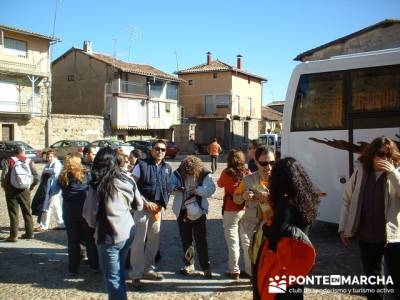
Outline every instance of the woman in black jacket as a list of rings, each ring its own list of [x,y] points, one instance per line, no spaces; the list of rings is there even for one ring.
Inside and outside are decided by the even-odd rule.
[[[64,168],[58,177],[58,181],[61,188],[63,200],[63,217],[66,227],[68,242],[69,273],[76,276],[80,263],[80,242],[83,241],[86,247],[89,265],[94,272],[98,271],[99,267],[97,251],[93,235],[93,233],[82,216],[82,210],[87,194],[90,176],[86,169],[81,163],[81,158],[79,154],[67,155],[64,161]]]

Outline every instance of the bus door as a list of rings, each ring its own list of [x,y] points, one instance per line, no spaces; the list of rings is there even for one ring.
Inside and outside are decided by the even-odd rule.
[[[348,123],[349,127],[348,138],[350,146],[349,157],[349,175],[352,174],[358,158],[365,147],[369,145],[373,139],[382,136],[386,136],[397,142],[400,142],[400,65],[390,65],[371,68],[353,70],[349,71],[350,80],[349,93],[351,100],[348,109],[349,113]]]
[[[398,112],[365,113],[350,114],[349,131],[349,144],[351,145],[349,153],[349,177],[353,172],[358,163],[358,159],[365,147],[369,145],[373,139],[382,136],[387,136],[399,144],[400,140],[400,111]]]

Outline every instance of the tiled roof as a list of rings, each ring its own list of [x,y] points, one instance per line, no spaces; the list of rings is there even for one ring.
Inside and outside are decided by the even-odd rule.
[[[354,37],[364,33],[375,29],[381,27],[386,27],[395,24],[399,24],[400,20],[398,19],[386,19],[373,25],[367,27],[355,32],[322,45],[312,49],[304,52],[298,55],[293,59],[296,61],[303,61],[304,57],[311,55],[315,52],[331,46],[337,44],[342,43]]]
[[[54,37],[49,36],[40,34],[33,32],[20,29],[4,25],[0,24],[0,30],[5,30],[13,32],[15,32],[27,35],[33,36],[51,41],[61,41],[60,38]]]
[[[259,79],[263,81],[267,81],[268,80],[262,77],[237,68],[218,60],[212,60],[209,65],[206,63],[176,72],[176,74],[180,75],[198,73],[214,72],[219,71],[229,71],[238,73],[253,77]]]
[[[88,53],[81,50],[82,53],[89,55],[107,64],[111,65],[120,70],[124,72],[130,73],[147,76],[151,76],[162,79],[179,82],[185,81],[173,75],[164,72],[158,69],[148,65],[129,63],[119,60],[107,55],[96,53]]]
[[[262,118],[269,121],[282,121],[283,114],[269,107],[262,107]]]

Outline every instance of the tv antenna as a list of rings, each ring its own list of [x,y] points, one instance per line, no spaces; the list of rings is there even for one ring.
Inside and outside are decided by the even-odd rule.
[[[129,34],[129,42],[128,57],[128,61],[130,61],[132,47],[132,43],[134,38],[138,40],[140,40],[142,37],[142,33],[141,29],[135,26],[131,25],[129,25],[127,30]]]

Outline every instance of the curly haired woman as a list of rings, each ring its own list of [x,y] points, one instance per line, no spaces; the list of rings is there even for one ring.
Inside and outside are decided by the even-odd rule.
[[[350,238],[357,236],[360,250],[361,259],[364,271],[367,276],[379,276],[382,271],[382,258],[384,258],[385,268],[392,279],[394,284],[394,298],[400,299],[400,177],[400,153],[395,143],[387,137],[380,137],[373,140],[359,159],[361,163],[352,175],[344,192],[339,227],[340,238],[345,246],[349,246]],[[377,298],[377,294],[368,294],[368,298]],[[372,290],[378,290],[377,286],[371,286]]]
[[[228,269],[225,273],[226,276],[235,279],[239,279],[240,273],[239,263],[240,253],[239,238],[242,234],[241,230],[239,230],[239,224],[244,214],[244,203],[239,205],[233,202],[233,194],[236,188],[238,187],[244,176],[245,176],[251,173],[245,166],[245,154],[239,149],[233,149],[228,153],[227,162],[227,168],[223,170],[216,184],[221,188],[224,188],[224,192],[223,205],[222,209],[224,234],[228,250]],[[241,239],[243,243],[243,237]]]
[[[194,156],[190,155],[183,160],[177,170],[173,172],[170,188],[175,197],[172,209],[176,216],[178,224],[182,242],[184,254],[184,266],[181,270],[182,275],[188,275],[194,271],[194,258],[193,235],[194,238],[200,264],[206,278],[211,278],[212,274],[210,270],[210,266],[207,241],[206,236],[206,216],[208,212],[209,203],[207,198],[211,196],[215,191],[215,186],[209,171],[205,169],[201,160]]]
[[[275,253],[283,261],[293,261],[289,265],[301,266],[301,270],[310,270],[313,264],[315,258],[315,254],[314,250],[311,251],[314,256],[303,254],[296,256],[302,251],[295,251],[290,254],[290,248],[284,248],[282,253],[278,244],[282,237],[289,237],[294,238],[295,243],[290,246],[295,247],[296,242],[299,240],[311,246],[307,247],[313,249],[307,236],[310,226],[316,218],[318,212],[319,194],[308,175],[298,161],[291,157],[287,157],[277,161],[271,173],[270,182],[270,194],[269,201],[272,207],[274,214],[271,224],[264,224],[262,228],[266,239],[268,240],[268,251]],[[300,292],[280,294],[276,295],[275,299],[303,299],[303,287],[300,285],[295,285],[290,287]],[[254,274],[257,279],[254,283],[260,288],[260,280],[265,274],[259,274],[259,265],[256,266],[257,274]],[[261,256],[268,255],[264,251],[260,253],[258,264],[262,261]],[[258,299],[259,295],[256,293],[260,290],[254,289],[254,298]],[[286,271],[289,275],[291,270],[287,269]]]
[[[90,267],[93,271],[97,271],[99,267],[97,251],[92,232],[82,216],[82,211],[88,189],[88,185],[90,178],[85,167],[81,163],[81,158],[79,154],[74,154],[65,156],[64,167],[59,176],[58,181],[61,188],[63,201],[63,218],[65,223],[68,240],[69,273],[76,276],[80,263],[80,242],[84,240]]]

